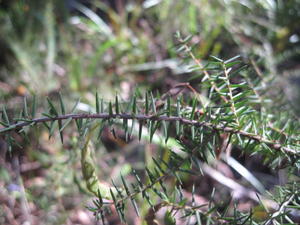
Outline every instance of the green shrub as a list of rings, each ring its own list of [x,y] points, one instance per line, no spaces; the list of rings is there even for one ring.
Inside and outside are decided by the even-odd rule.
[[[93,198],[93,204],[87,204],[87,208],[104,223],[109,222],[110,215],[118,214],[120,220],[133,225],[133,212],[146,224],[295,224],[299,218],[299,121],[295,93],[287,81],[292,81],[296,88],[298,43],[289,42],[290,37],[297,34],[296,13],[288,14],[298,1],[241,1],[153,1],[153,7],[145,4],[130,4],[119,13],[98,1],[91,1],[91,8],[80,4],[74,7],[85,15],[70,17],[67,12],[59,12],[62,8],[58,1],[48,1],[43,6],[37,1],[12,1],[9,10],[0,10],[1,31],[7,35],[1,37],[1,43],[7,46],[6,60],[10,61],[0,68],[1,78],[15,88],[22,87],[37,97],[24,97],[22,106],[15,103],[8,92],[0,91],[6,101],[0,108],[0,147],[7,146],[9,156],[24,153],[33,161],[39,161],[47,171],[47,183],[40,199],[31,188],[27,193],[44,211],[51,211],[51,204],[60,204],[61,197],[77,191]],[[45,133],[51,141],[60,139],[62,144],[55,142],[55,157],[39,150],[48,144],[39,145],[38,142],[45,142]],[[276,187],[265,174],[278,174],[286,180]],[[49,224],[65,222],[64,215],[57,219],[47,220]],[[127,91],[122,90],[121,85],[136,82],[136,88],[129,87]],[[106,21],[93,12],[92,7],[109,17]],[[172,36],[176,30],[195,35],[185,37],[178,32]],[[6,182],[10,177],[1,169],[1,176]],[[72,104],[70,100],[79,96],[83,99]],[[269,171],[263,175],[256,173],[263,170]],[[251,205],[243,210],[243,203]],[[284,74],[287,79],[283,80],[279,74]],[[42,86],[40,80],[48,80]]]

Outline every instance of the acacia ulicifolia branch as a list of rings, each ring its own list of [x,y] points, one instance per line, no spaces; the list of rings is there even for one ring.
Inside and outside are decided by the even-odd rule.
[[[196,127],[205,127],[210,129],[232,134],[236,134],[241,136],[267,145],[271,148],[275,150],[284,152],[290,155],[299,155],[300,151],[285,146],[275,141],[267,139],[259,135],[230,127],[221,125],[217,125],[209,122],[202,121],[192,120],[185,118],[176,116],[158,115],[151,115],[137,114],[137,115],[126,113],[115,114],[103,113],[97,114],[68,114],[50,117],[45,117],[37,118],[22,122],[15,123],[3,128],[0,128],[0,134],[13,130],[16,130],[30,125],[47,122],[61,120],[65,120],[71,118],[75,120],[78,119],[118,119],[135,119],[139,121],[145,121],[149,120],[154,121],[168,121],[172,122],[178,121],[182,124],[188,125]]]

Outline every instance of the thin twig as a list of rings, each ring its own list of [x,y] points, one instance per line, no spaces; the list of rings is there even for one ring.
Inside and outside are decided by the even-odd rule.
[[[185,43],[183,43],[183,45],[185,49],[188,53],[192,59],[198,66],[203,72],[204,73],[204,77],[203,80],[206,79],[208,79],[210,83],[213,88],[220,96],[225,103],[227,103],[229,102],[227,98],[224,96],[222,94],[220,90],[217,86],[216,84],[211,78],[210,74],[205,70],[203,64],[202,66],[201,60],[196,58],[196,57],[192,52],[190,49],[190,47]],[[181,41],[183,41],[182,39]]]
[[[223,63],[222,67],[223,65],[224,74],[226,78],[226,83],[228,90],[228,94],[230,99],[231,109],[236,119],[237,124],[238,126],[240,125],[237,113],[235,106],[233,95],[233,93],[231,87],[229,76],[230,69],[227,69],[225,65],[225,63]]]
[[[193,120],[181,117],[173,116],[168,117],[167,115],[148,115],[140,114],[136,115],[124,113],[118,114],[101,113],[99,114],[69,114],[61,115],[54,117],[44,117],[38,118],[23,122],[16,123],[0,129],[0,134],[10,131],[19,129],[26,126],[47,122],[59,120],[65,120],[70,118],[75,119],[135,119],[141,121],[151,120],[152,121],[168,121],[172,122],[178,121],[182,124],[188,125],[196,127],[205,127],[210,129],[215,130],[221,131],[226,133],[239,135],[246,138],[268,145],[271,149],[284,152],[290,155],[300,155],[300,151],[283,145],[275,141],[267,139],[257,134],[248,132],[230,127],[227,126],[214,124],[209,122]]]
[[[287,200],[280,205],[279,209],[270,216],[270,219],[265,222],[264,225],[268,225],[271,224],[272,221],[277,217],[284,213],[285,210],[289,203],[294,199],[295,195],[293,193]]]

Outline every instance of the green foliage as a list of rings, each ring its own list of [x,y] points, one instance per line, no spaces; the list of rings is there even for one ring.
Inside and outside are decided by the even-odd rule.
[[[204,171],[212,173],[204,164],[215,158],[223,157],[224,152],[228,151],[230,147],[239,148],[246,154],[261,154],[264,158],[264,162],[274,168],[288,167],[293,168],[299,168],[300,162],[300,153],[297,133],[300,124],[294,122],[283,120],[276,113],[270,114],[260,100],[260,94],[253,87],[248,78],[251,72],[241,60],[239,56],[226,60],[214,57],[204,66],[194,55],[189,45],[190,38],[182,38],[180,33],[176,33],[179,43],[178,53],[182,52],[190,56],[196,63],[192,69],[199,72],[193,79],[199,79],[202,93],[194,92],[187,96],[179,95],[174,99],[170,96],[165,99],[156,97],[151,93],[146,95],[145,99],[137,100],[134,95],[129,102],[121,102],[117,96],[114,103],[109,102],[105,105],[96,93],[95,99],[96,113],[81,114],[73,111],[68,114],[62,98],[59,94],[59,107],[48,97],[48,112],[41,113],[46,117],[35,118],[31,116],[35,114],[35,101],[33,101],[31,115],[29,116],[29,107],[25,97],[24,102],[24,107],[17,120],[9,120],[4,106],[3,109],[0,133],[6,137],[7,142],[11,145],[15,142],[11,133],[15,130],[26,136],[26,126],[36,126],[41,123],[47,128],[50,138],[58,129],[63,143],[63,131],[73,119],[76,123],[79,135],[83,142],[83,147],[81,151],[81,163],[83,178],[86,182],[88,190],[99,199],[94,202],[96,206],[88,208],[99,218],[104,218],[104,213],[110,204],[114,205],[122,221],[126,220],[124,211],[128,201],[140,216],[137,197],[145,200],[153,211],[149,211],[145,218],[148,224],[153,224],[155,219],[155,213],[165,207],[171,207],[173,212],[167,212],[165,216],[165,224],[174,224],[171,214],[180,212],[185,219],[196,218],[198,224],[205,223],[215,223],[222,220],[234,222],[235,224],[246,223],[255,219],[255,214],[244,215],[236,211],[232,218],[222,214],[212,205],[205,209],[203,205],[189,205],[184,199],[180,188],[184,175],[198,176]],[[150,142],[153,141],[154,134],[158,132],[164,135],[166,142],[172,137],[176,138],[181,148],[179,152],[169,149],[169,157],[167,161],[163,159],[153,159],[153,168],[145,167],[145,179],[140,178],[138,174],[133,172],[136,182],[128,182],[121,174],[121,184],[119,188],[113,183],[112,187],[99,181],[96,173],[91,150],[91,137],[97,133],[97,137],[101,136],[104,124],[108,125],[114,135],[115,126],[123,130],[128,141],[135,133],[141,140],[143,127],[146,127]],[[283,190],[291,194],[285,197],[283,205],[275,212],[266,217],[265,221],[282,221],[283,216],[289,216],[282,212],[294,199],[298,198],[298,191],[291,193],[288,188]],[[175,189],[171,189],[166,182],[171,177],[177,185]],[[266,198],[258,195],[256,201]],[[271,208],[275,210],[276,205],[273,201]],[[139,127],[135,127],[135,121],[138,121]],[[176,132],[169,132],[174,127]],[[231,82],[234,78],[239,82]],[[224,134],[226,139],[222,141]]]
[[[80,162],[82,177],[74,175],[74,180],[80,190],[93,196],[93,206],[87,206],[105,224],[107,216],[116,210],[121,221],[129,221],[126,211],[133,211],[148,224],[157,224],[158,213],[164,212],[161,223],[172,224],[183,221],[189,224],[276,224],[293,223],[293,219],[300,209],[299,204],[299,118],[296,110],[290,110],[295,105],[294,96],[290,96],[279,73],[291,78],[297,75],[298,44],[288,40],[297,33],[297,13],[285,16],[299,7],[299,1],[197,1],[183,0],[147,1],[143,4],[133,3],[118,13],[100,1],[91,1],[91,8],[77,2],[73,7],[84,15],[71,17],[69,22],[59,15],[61,1],[48,0],[41,12],[38,1],[22,1],[11,4],[10,10],[0,10],[1,31],[6,34],[0,41],[8,46],[18,79],[8,76],[11,68],[1,68],[1,72],[12,83],[26,87],[32,93],[39,95],[50,94],[47,98],[41,97],[39,104],[35,96],[22,99],[23,106],[5,104],[1,107],[0,140],[4,139],[11,154],[20,145],[18,136],[33,140],[31,132],[35,131],[40,136],[46,131],[50,138],[59,135],[63,149],[72,142],[72,157],[66,161]],[[146,147],[138,151],[145,155],[145,164],[127,163],[120,168],[121,174],[111,182],[106,182],[105,171],[117,168],[113,153],[105,158],[105,166],[94,161],[103,156],[97,151],[107,128],[116,142],[121,141],[118,132],[123,131],[125,143],[134,144],[137,139],[142,143],[155,143],[163,149],[153,157]],[[231,156],[231,152],[239,154],[248,160],[258,157],[264,165],[273,172],[285,169],[288,173],[288,185],[278,187],[274,200],[266,192],[266,188],[256,178]],[[226,193],[213,190],[210,197],[204,204],[199,204],[199,187],[191,182],[201,180],[204,174],[221,183],[234,193],[230,202],[215,202],[215,195],[224,200]],[[164,77],[149,86],[150,74],[159,75],[161,69],[172,71],[171,79],[190,81],[177,84],[166,93],[158,93],[145,90],[163,86]],[[213,168],[216,162],[225,162],[243,177],[243,185],[228,178]],[[250,212],[241,211],[233,203],[242,196],[253,201],[258,205]],[[138,82],[138,91],[129,90],[125,98],[119,85],[132,79]],[[77,94],[82,98],[72,107],[69,103]],[[92,11],[92,7],[107,16],[107,21]],[[191,197],[186,194],[186,186],[192,186]],[[64,94],[54,94],[60,88]],[[176,30],[181,30],[184,35],[178,32],[172,37]],[[44,86],[39,80],[47,80]],[[148,17],[155,18],[149,23]],[[97,89],[95,96],[90,93]],[[80,155],[75,152],[80,147]],[[40,107],[48,108],[41,112]],[[252,186],[256,192],[246,186]]]
[[[92,145],[90,142],[91,136],[92,134],[98,126],[94,126],[96,127],[91,128],[87,136],[83,147],[81,151],[81,164],[83,177],[86,183],[87,189],[96,196],[100,196],[107,199],[111,199],[112,197],[110,193],[111,192],[115,194],[117,194],[117,189],[113,188],[110,188],[106,185],[100,182],[97,176],[95,166],[93,160],[93,153],[92,149],[93,149]]]

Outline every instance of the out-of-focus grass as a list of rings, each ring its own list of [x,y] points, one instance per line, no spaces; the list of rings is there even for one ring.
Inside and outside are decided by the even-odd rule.
[[[297,39],[298,31],[295,22],[298,18],[295,9],[299,6],[299,1],[244,1],[240,3],[232,1],[210,1],[206,0],[198,1],[187,0],[181,1],[146,1],[142,4],[135,2],[122,3],[122,8],[117,11],[106,4],[98,1],[90,1],[88,6],[76,1],[67,4],[61,1],[47,1],[42,4],[37,1],[11,1],[6,9],[0,11],[2,42],[6,47],[6,54],[2,57],[9,57],[9,65],[2,65],[2,76],[10,74],[10,79],[15,79],[13,85],[23,82],[31,92],[38,92],[46,94],[54,90],[59,90],[62,86],[74,92],[99,89],[108,94],[106,87],[111,87],[112,93],[119,90],[119,83],[131,79],[136,80],[133,75],[140,75],[131,70],[124,72],[123,68],[147,62],[157,62],[177,56],[173,49],[175,42],[173,36],[178,29],[185,34],[194,34],[195,51],[199,57],[204,59],[210,55],[216,55],[227,58],[240,52],[248,56],[258,57],[268,71],[277,74],[281,62],[296,56],[299,46]],[[146,71],[140,78],[141,83],[149,81],[153,72]],[[39,80],[48,80],[41,87]],[[67,6],[70,11],[61,9]]]

